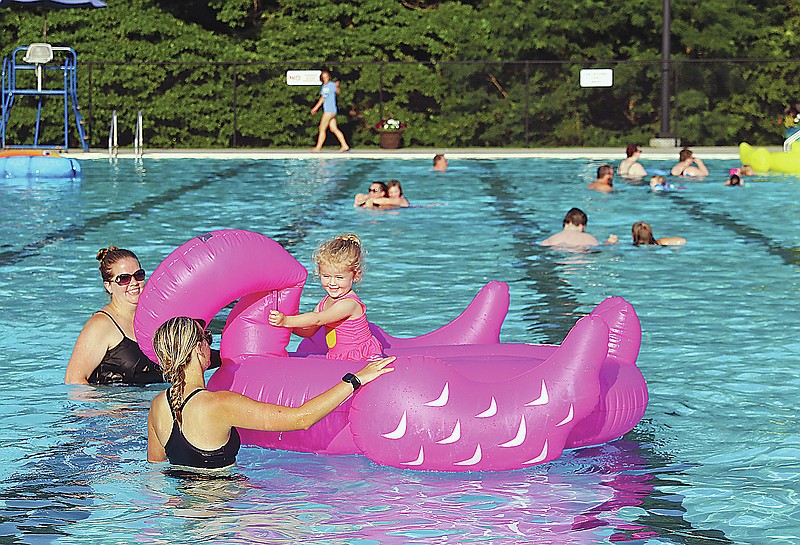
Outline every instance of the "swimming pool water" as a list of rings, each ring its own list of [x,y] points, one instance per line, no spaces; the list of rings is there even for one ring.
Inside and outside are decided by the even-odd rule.
[[[731,162],[708,160],[712,175],[705,181],[683,181],[684,190],[660,193],[617,179],[614,194],[603,195],[584,189],[604,159],[453,160],[447,173],[431,172],[428,161],[317,158],[308,160],[156,160],[84,161],[81,182],[0,180],[0,387],[4,393],[0,413],[0,541],[11,543],[470,543],[570,543],[793,544],[800,541],[800,448],[797,316],[800,218],[798,178],[788,176],[748,179],[745,188],[722,187]],[[570,451],[554,462],[521,471],[456,475],[406,471],[377,466],[360,456],[337,457],[243,448],[235,471],[226,478],[186,478],[146,462],[146,407],[159,388],[74,387],[61,383],[72,346],[85,320],[106,302],[93,255],[108,244],[134,249],[148,272],[188,238],[218,228],[248,228],[276,239],[306,267],[318,242],[342,231],[359,233],[370,255],[361,293],[371,320],[397,336],[420,335],[454,318],[489,279],[509,282],[512,304],[501,335],[505,342],[559,343],[576,320],[609,295],[622,295],[634,305],[644,327],[639,365],[649,384],[651,401],[643,421],[624,438],[603,446]],[[545,249],[536,243],[561,228],[563,214],[574,205],[589,215],[588,231],[603,239],[616,232],[621,243],[595,252],[569,253]],[[353,210],[351,198],[372,180],[399,179],[414,208],[395,212]],[[686,247],[636,248],[630,245],[630,225],[639,219],[651,223],[656,236],[679,235],[689,239]],[[324,292],[310,276],[300,308],[310,309]],[[218,333],[224,315],[211,325]],[[669,163],[647,163],[666,170]]]

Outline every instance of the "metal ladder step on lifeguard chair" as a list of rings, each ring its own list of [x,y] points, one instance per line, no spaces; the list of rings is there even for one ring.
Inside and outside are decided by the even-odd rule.
[[[9,57],[3,59],[2,76],[2,113],[0,117],[0,148],[55,148],[68,150],[69,128],[69,110],[71,106],[82,150],[89,151],[88,138],[84,129],[84,122],[77,96],[77,53],[70,47],[54,47],[47,43],[35,43],[28,46],[17,47]],[[7,140],[7,129],[11,116],[11,111],[17,98],[24,96],[33,96],[36,101],[36,115],[33,145],[8,145]],[[49,96],[63,98],[63,129],[64,139],[63,144],[42,144],[39,140],[43,99]],[[45,74],[50,71],[55,72],[62,71],[62,88],[47,88],[45,81]],[[26,86],[27,79],[23,73],[35,70],[36,76],[35,86]],[[58,65],[51,64],[54,58],[54,52],[58,53],[59,59],[63,58]],[[19,58],[23,52],[25,57]]]

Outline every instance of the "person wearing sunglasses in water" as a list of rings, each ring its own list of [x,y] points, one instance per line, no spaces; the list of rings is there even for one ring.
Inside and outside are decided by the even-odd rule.
[[[163,373],[141,350],[135,339],[133,320],[139,297],[144,287],[146,274],[135,254],[129,250],[109,246],[98,251],[97,258],[100,263],[99,268],[105,289],[110,297],[109,303],[89,318],[79,335],[67,366],[64,381],[70,384],[109,384],[116,383],[137,384],[164,383]]]
[[[373,203],[373,199],[385,198],[388,194],[388,186],[383,182],[371,182],[368,193],[360,193],[355,196],[354,201],[354,207],[373,208],[379,207],[381,205]]]

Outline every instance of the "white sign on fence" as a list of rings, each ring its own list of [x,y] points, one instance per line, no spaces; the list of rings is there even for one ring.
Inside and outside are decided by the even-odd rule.
[[[287,70],[286,75],[286,84],[292,86],[316,86],[321,85],[320,75],[322,71],[318,70]]]
[[[580,87],[612,87],[613,83],[613,69],[582,69],[580,72]]]

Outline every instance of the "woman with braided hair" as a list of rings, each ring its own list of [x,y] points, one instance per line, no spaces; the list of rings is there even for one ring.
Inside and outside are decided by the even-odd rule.
[[[284,431],[305,430],[331,412],[349,397],[355,389],[394,369],[388,366],[395,358],[384,358],[370,363],[355,374],[348,373],[341,382],[297,407],[289,407],[256,401],[238,393],[223,390],[214,392],[206,391],[204,373],[209,368],[211,335],[202,322],[188,317],[175,317],[162,324],[154,333],[153,343],[159,364],[172,385],[153,400],[148,417],[148,462],[161,462],[169,460],[171,464],[200,469],[220,469],[233,465],[240,446],[238,428],[268,431]]]

